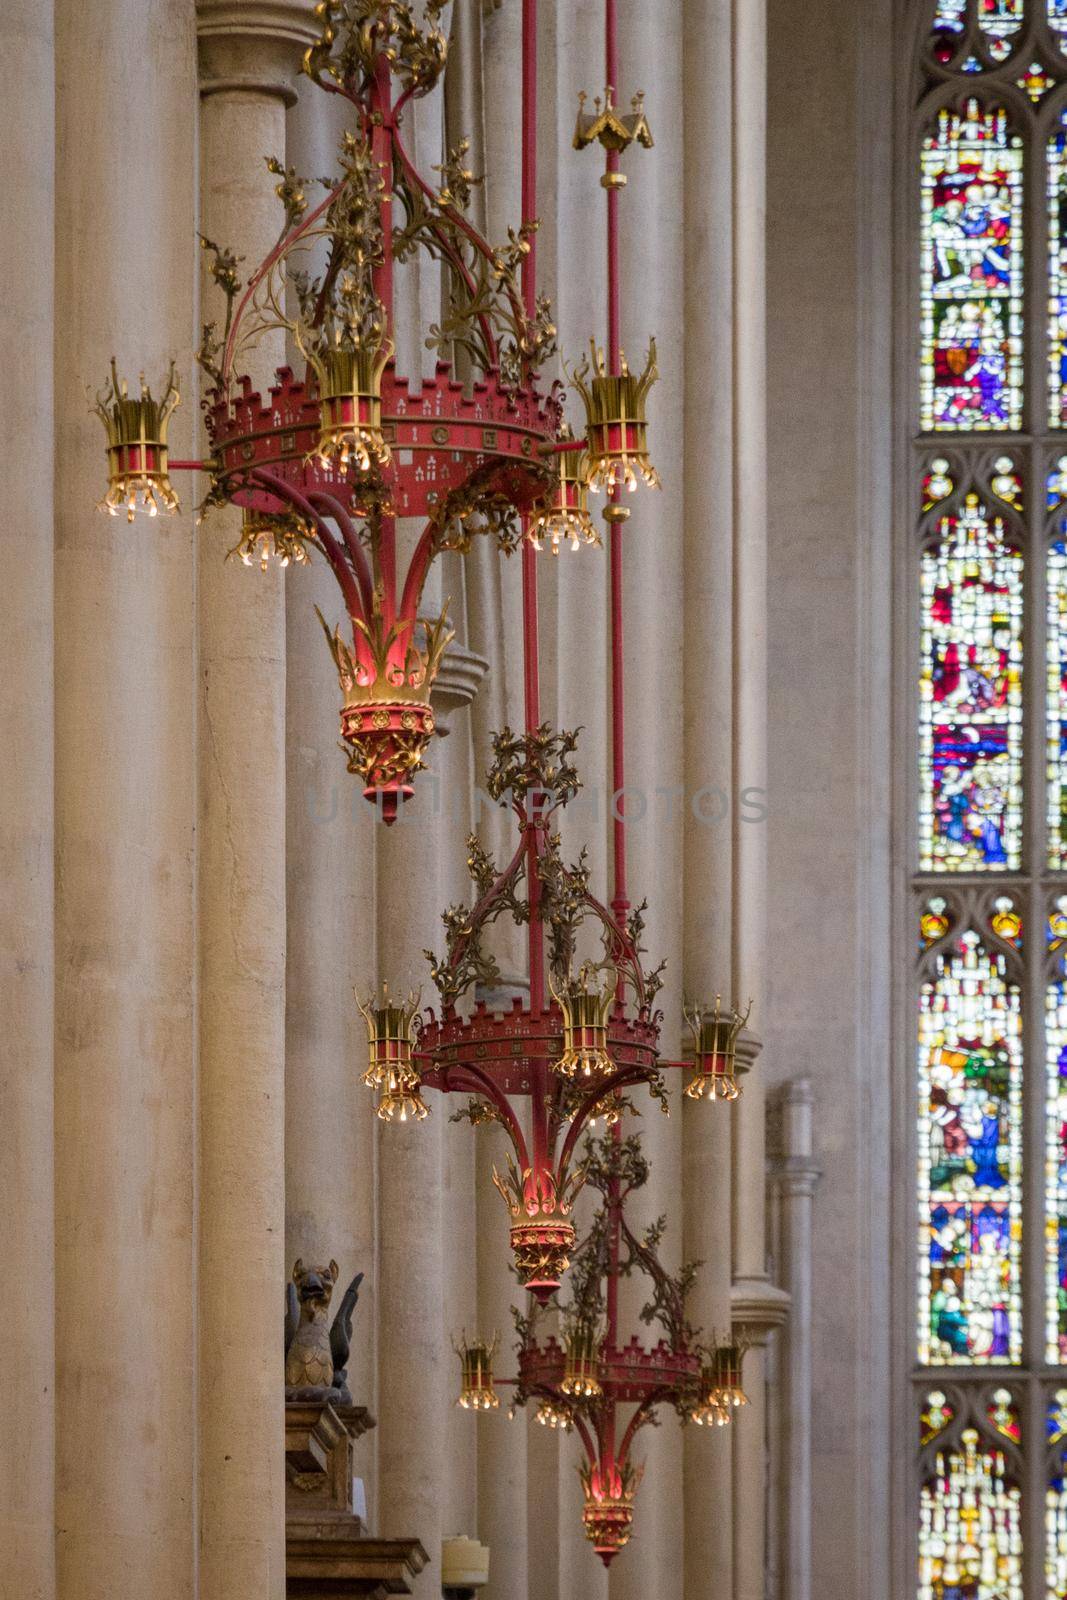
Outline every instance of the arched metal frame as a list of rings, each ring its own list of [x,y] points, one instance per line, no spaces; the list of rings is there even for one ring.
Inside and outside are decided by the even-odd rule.
[[[896,747],[894,944],[899,964],[895,982],[896,1060],[906,1092],[898,1096],[893,1149],[905,1159],[893,1204],[896,1382],[892,1442],[895,1524],[893,1593],[917,1594],[920,1489],[938,1443],[920,1446],[919,1422],[925,1393],[938,1388],[954,1396],[958,1415],[967,1414],[985,1442],[1000,1450],[1006,1443],[984,1419],[985,1396],[1001,1386],[1016,1396],[1022,1425],[1022,1446],[1007,1450],[1023,1491],[1023,1585],[1027,1600],[1046,1595],[1046,1491],[1054,1454],[1046,1442],[1045,1407],[1065,1381],[1065,1368],[1046,1361],[1045,1244],[1046,991],[1050,976],[1045,946],[1046,919],[1055,899],[1067,892],[1067,871],[1048,871],[1045,808],[1046,671],[1045,558],[1055,519],[1046,511],[1046,476],[1055,458],[1067,452],[1067,428],[1048,428],[1048,239],[1046,163],[1048,139],[1067,102],[1067,56],[1046,23],[1046,0],[1031,0],[1006,61],[995,63],[981,46],[974,0],[966,5],[967,38],[952,64],[938,63],[932,50],[933,0],[899,0],[901,52],[894,194],[897,219],[894,314],[901,331],[895,345],[895,560]],[[1017,1365],[919,1366],[916,1359],[916,1313],[918,1302],[918,1083],[916,1049],[920,988],[937,954],[937,943],[915,959],[920,911],[932,894],[945,898],[955,933],[972,926],[988,949],[1004,956],[1011,979],[1020,983],[1023,1015],[1022,1359]],[[1023,684],[1023,826],[1020,869],[960,873],[917,870],[919,785],[920,559],[940,517],[973,487],[1024,553]],[[971,97],[1004,106],[1024,142],[1023,422],[1021,431],[920,432],[920,151],[924,134],[940,109]],[[1023,514],[991,497],[992,461],[1000,454],[1011,455],[1024,484]],[[994,899],[1007,893],[1023,916],[1025,943],[1021,952],[997,939],[988,925]],[[920,495],[924,467],[937,455],[950,459],[953,495],[923,516]],[[1035,107],[1015,82],[1032,61],[1040,61],[1056,84]],[[981,71],[960,70],[975,45]]]

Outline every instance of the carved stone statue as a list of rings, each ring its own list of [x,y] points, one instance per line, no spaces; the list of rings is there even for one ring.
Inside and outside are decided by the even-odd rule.
[[[293,1268],[292,1279],[286,1288],[285,1338],[285,1392],[287,1401],[331,1400],[347,1406],[353,1403],[346,1384],[353,1314],[364,1274],[358,1273],[348,1287],[331,1324],[328,1320],[328,1311],[338,1273],[337,1263],[331,1260],[328,1266],[306,1268],[299,1258]]]

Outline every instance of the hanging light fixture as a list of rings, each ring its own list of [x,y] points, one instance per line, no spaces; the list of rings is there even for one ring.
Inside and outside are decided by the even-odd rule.
[[[595,1328],[579,1320],[565,1340],[565,1365],[560,1387],[564,1395],[576,1399],[589,1400],[600,1396],[603,1392],[598,1375],[600,1355],[600,1343]]]
[[[587,484],[594,493],[621,487],[631,492],[637,489],[639,478],[651,488],[660,488],[660,480],[648,454],[646,405],[648,392],[658,376],[655,339],[651,340],[644,370],[638,375],[631,372],[624,354],[620,354],[619,371],[610,371],[603,350],[591,343],[592,368],[587,360],[570,372],[571,380],[583,400],[586,412]]]
[[[552,556],[557,556],[565,542],[575,551],[584,544],[600,547],[601,540],[588,511],[588,463],[584,448],[579,444],[567,448],[571,430],[564,428],[561,441],[556,451],[556,477],[549,495],[533,508],[528,533],[529,541],[539,553],[547,540]]]
[[[389,1001],[387,986],[383,986],[382,1000],[356,1001],[366,1023],[368,1035],[368,1064],[361,1081],[377,1093],[377,1116],[384,1121],[422,1120],[429,1111],[422,1098],[420,1076],[413,1062],[413,1051],[416,1037],[415,1022],[419,1006],[419,996],[411,993],[405,1002],[399,1004]]]
[[[737,1041],[751,1014],[751,1002],[743,1015],[735,1005],[723,1011],[721,1007],[721,997],[717,995],[714,1010],[691,1006],[685,1007],[685,1016],[692,1032],[695,1073],[683,1092],[692,1099],[711,1098],[734,1100],[743,1092],[737,1081],[738,1073],[748,1069],[737,1062]]]
[[[201,238],[222,306],[199,348],[210,456],[199,462],[168,462],[166,424],[179,396],[173,368],[162,400],[130,399],[115,370],[96,407],[107,429],[108,511],[176,511],[170,471],[198,470],[208,478],[204,508],[240,507],[243,531],[235,553],[251,566],[298,565],[311,552],[328,561],[344,609],[340,623],[322,622],[342,690],[341,733],[349,767],[388,823],[411,793],[435,730],[430,694],[451,636],[445,609],[429,619],[420,613],[431,565],[445,551],[463,552],[485,531],[501,553],[522,552],[525,728],[495,735],[488,792],[511,806],[519,835],[511,862],[498,867],[474,839],[468,851],[475,903],[446,913],[446,953],[430,962],[439,1004],[417,1024],[419,997],[360,1001],[369,1039],[365,1081],[385,1122],[425,1118],[427,1089],[464,1096],[470,1123],[497,1122],[512,1147],[496,1183],[508,1207],[511,1244],[520,1280],[541,1305],[552,1298],[575,1256],[595,1265],[578,1283],[615,1281],[622,1260],[648,1273],[664,1337],[654,1349],[620,1341],[615,1291],[596,1309],[579,1294],[567,1345],[524,1339],[519,1382],[547,1426],[573,1427],[586,1449],[584,1525],[605,1562],[628,1540],[640,1470],[629,1459],[633,1436],[665,1399],[686,1416],[699,1404],[702,1351],[683,1321],[682,1286],[662,1272],[652,1240],[633,1236],[621,1211],[626,1180],[580,1139],[597,1121],[611,1122],[615,1141],[639,1087],[666,1111],[664,1069],[684,1066],[660,1058],[659,969],[644,966],[644,907],[628,899],[625,816],[615,822],[611,904],[594,893],[585,860],[563,861],[558,814],[578,791],[574,735],[542,722],[539,705],[536,548],[598,543],[585,503],[587,487],[610,494],[612,769],[624,772],[623,491],[660,483],[649,456],[647,402],[657,371],[654,339],[641,373],[631,373],[621,346],[618,241],[621,153],[652,140],[641,97],[618,113],[615,0],[605,0],[608,91],[591,116],[580,106],[575,145],[605,151],[608,292],[605,342],[573,376],[587,425],[577,450],[565,446],[562,386],[543,375],[557,339],[549,305],[536,286],[536,0],[524,0],[522,126],[524,214],[502,245],[489,242],[466,214],[474,181],[462,140],[427,180],[407,149],[410,106],[438,86],[448,50],[439,21],[448,0],[318,0],[320,34],[303,63],[310,81],[352,106],[334,174],[316,187],[292,168],[269,160],[284,218],[278,242],[244,279],[233,248]],[[425,341],[440,355],[433,376],[397,372],[395,350],[417,342],[398,327],[393,268],[420,253],[446,267],[450,306]],[[485,935],[502,913],[527,930],[529,996],[498,1015],[474,998],[476,985],[500,980]],[[724,1029],[718,1007],[697,1016],[697,1073],[686,1092],[727,1097],[736,1091],[737,1012]],[[492,1344],[465,1340],[460,1352],[467,1407],[493,1409]],[[303,356],[303,372],[281,366],[261,392],[247,374],[256,344],[283,329]],[[573,1218],[574,1201],[588,1179],[609,1187],[598,1245],[584,1258]],[[591,930],[599,939],[609,977],[598,987],[588,966],[571,975]],[[613,1432],[617,1406],[637,1406],[621,1438]],[[420,529],[401,550],[400,519]],[[717,1392],[741,1392],[716,1370]]]
[[[614,1067],[608,1048],[608,1020],[615,996],[618,979],[617,970],[608,964],[606,980],[598,990],[591,982],[595,969],[583,964],[577,978],[567,980],[557,989],[550,977],[550,988],[554,999],[560,1008],[563,1022],[563,1050],[554,1070],[565,1078],[586,1083],[602,1079],[613,1073]]]
[[[564,1310],[564,1340],[538,1338],[538,1309],[516,1319],[520,1336],[516,1379],[499,1381],[514,1384],[516,1408],[530,1404],[539,1425],[576,1433],[582,1447],[583,1526],[598,1555],[607,1566],[631,1536],[642,1468],[631,1456],[639,1430],[655,1421],[659,1406],[672,1406],[683,1422],[697,1416],[703,1404],[705,1362],[720,1381],[724,1373],[687,1320],[685,1302],[694,1274],[689,1266],[673,1277],[664,1270],[656,1251],[662,1225],[635,1234],[626,1217],[626,1200],[647,1178],[648,1168],[636,1139],[623,1139],[617,1128],[609,1136],[588,1145],[583,1158],[589,1183],[603,1198],[587,1233],[575,1248],[570,1299]],[[638,1278],[648,1285],[649,1299],[641,1320],[658,1325],[659,1341],[644,1345],[635,1333],[626,1338],[620,1320],[617,1286],[622,1277]]]
[[[453,1345],[461,1361],[461,1390],[456,1403],[464,1409],[482,1411],[497,1409],[501,1403],[494,1387],[493,1370],[493,1359],[499,1342],[497,1335],[490,1341],[476,1339],[468,1340],[465,1334],[460,1345]]]
[[[124,513],[130,523],[140,511],[151,517],[178,512],[180,503],[169,477],[167,437],[169,417],[181,401],[175,366],[171,364],[162,399],[156,401],[141,374],[139,397],[130,397],[126,382],[119,379],[115,362],[112,358],[110,385],[96,396],[94,408],[104,424],[107,436],[108,490],[99,508],[117,516]]]

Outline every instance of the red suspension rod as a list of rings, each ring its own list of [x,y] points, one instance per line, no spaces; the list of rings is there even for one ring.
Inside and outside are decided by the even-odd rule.
[[[612,910],[619,927],[624,924],[629,907],[627,879],[625,804],[625,717],[623,583],[623,520],[610,521],[610,594],[613,828],[613,867],[614,887]],[[606,194],[607,230],[608,365],[610,374],[617,375],[621,369],[621,323],[618,216],[620,152],[607,150],[604,186]],[[606,92],[615,100],[618,95],[618,46],[616,0],[605,0],[605,54]],[[612,506],[618,506],[622,491],[616,484],[611,491]]]

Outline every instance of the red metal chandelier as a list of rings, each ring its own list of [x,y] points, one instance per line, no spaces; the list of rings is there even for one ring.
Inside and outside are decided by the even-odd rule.
[[[672,1406],[683,1423],[726,1424],[746,1399],[741,1384],[742,1346],[730,1339],[710,1345],[687,1321],[686,1301],[696,1268],[687,1264],[673,1277],[663,1267],[656,1252],[665,1226],[662,1217],[638,1236],[629,1225],[625,1210],[628,1195],[646,1182],[648,1167],[636,1138],[622,1139],[618,1123],[610,1135],[587,1147],[585,1165],[590,1186],[598,1190],[603,1201],[575,1254],[569,1299],[562,1311],[562,1337],[537,1338],[538,1307],[528,1317],[515,1312],[518,1341],[518,1378],[493,1380],[495,1341],[465,1341],[460,1349],[462,1380],[459,1405],[479,1412],[499,1407],[496,1383],[514,1385],[513,1406],[533,1405],[539,1424],[576,1433],[582,1446],[583,1523],[587,1536],[606,1566],[631,1538],[635,1496],[643,1472],[631,1453],[640,1429],[655,1421],[660,1406]],[[643,1324],[659,1328],[659,1341],[645,1346],[636,1332],[625,1342],[620,1323],[619,1284],[637,1273],[647,1283],[649,1297],[638,1313]]]
[[[660,1059],[659,971],[643,967],[643,905],[631,906],[627,880],[623,607],[626,495],[659,482],[648,451],[646,399],[657,374],[653,339],[641,372],[631,371],[622,349],[618,225],[622,152],[653,142],[641,95],[621,114],[615,0],[605,0],[606,87],[589,112],[582,96],[573,144],[603,147],[607,253],[606,343],[569,374],[584,414],[584,434],[574,438],[564,419],[564,385],[540,379],[557,339],[548,302],[537,292],[537,0],[523,0],[522,218],[502,246],[486,240],[466,215],[474,182],[464,143],[449,152],[433,184],[418,171],[404,143],[405,109],[439,82],[448,49],[438,22],[448,0],[426,0],[422,22],[402,0],[319,0],[320,36],[303,65],[318,87],[351,103],[355,129],[342,140],[338,175],[312,204],[307,179],[271,160],[285,219],[276,245],[243,282],[234,251],[203,238],[225,317],[206,326],[198,358],[211,383],[204,401],[212,456],[205,462],[169,462],[166,426],[179,397],[173,367],[159,401],[145,385],[132,397],[114,369],[96,404],[107,430],[108,488],[103,506],[115,516],[175,512],[172,470],[203,470],[210,480],[204,506],[240,506],[243,532],[233,553],[250,564],[301,564],[317,551],[332,567],[347,622],[326,632],[342,689],[341,732],[349,766],[387,824],[412,791],[435,729],[430,692],[452,634],[445,613],[426,619],[419,610],[429,568],[443,550],[464,551],[483,532],[506,554],[522,551],[524,730],[496,734],[487,790],[513,810],[518,834],[511,861],[498,866],[473,836],[467,846],[476,903],[445,912],[446,954],[431,964],[440,1006],[421,1015],[416,997],[362,1001],[370,1048],[365,1077],[385,1121],[426,1115],[426,1089],[466,1096],[462,1117],[499,1123],[512,1146],[504,1173],[493,1174],[509,1210],[511,1243],[521,1283],[545,1305],[575,1255],[580,1267],[566,1345],[537,1343],[523,1322],[518,1397],[537,1399],[540,1420],[574,1425],[587,1451],[585,1526],[606,1561],[628,1538],[636,1476],[628,1452],[634,1433],[664,1400],[698,1422],[723,1418],[741,1387],[736,1346],[704,1354],[684,1319],[684,1285],[666,1278],[651,1241],[631,1234],[622,1207],[642,1163],[617,1124],[640,1086],[667,1110],[663,1068],[688,1070],[687,1096],[733,1099],[751,1057],[737,1008],[688,1007],[693,1063]],[[539,706],[537,552],[601,543],[587,506],[589,492],[605,492],[610,577],[613,888],[610,905],[592,891],[585,862],[562,859],[559,814],[578,789],[574,735],[543,723]],[[443,265],[449,309],[427,337],[440,353],[434,376],[413,383],[397,372],[394,267],[420,250]],[[500,980],[485,937],[502,914],[527,929],[529,994],[498,1015],[477,999],[476,986]],[[651,1350],[619,1342],[617,1278],[635,1267],[649,1273],[665,1338]],[[302,377],[282,366],[266,396],[243,373],[258,339],[282,328],[304,358]],[[464,1347],[466,1403],[493,1403],[491,1349],[476,1342]],[[573,1199],[587,1180],[601,1189],[605,1203],[588,1241],[576,1247]],[[422,527],[405,567],[400,560],[399,520]],[[608,1145],[578,1144],[601,1121],[614,1129]],[[623,1402],[637,1408],[617,1442],[614,1415]]]

